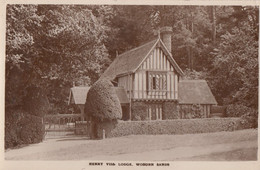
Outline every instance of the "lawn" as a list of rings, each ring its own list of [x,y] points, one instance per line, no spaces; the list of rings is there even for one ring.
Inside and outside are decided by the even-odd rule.
[[[257,160],[257,129],[249,129],[248,130],[244,130],[229,132],[206,133],[200,134],[174,135],[136,135],[100,140],[89,140],[89,138],[70,135],[68,136],[61,136],[57,138],[47,138],[44,142],[24,147],[19,149],[7,150],[5,156],[7,160],[117,160],[140,161],[150,160],[161,161],[188,160]]]

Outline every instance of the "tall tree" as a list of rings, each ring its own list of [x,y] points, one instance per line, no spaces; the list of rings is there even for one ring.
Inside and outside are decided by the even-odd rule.
[[[50,5],[7,5],[7,30],[6,35],[7,39],[6,52],[6,102],[7,105],[14,103],[15,99],[22,98],[24,90],[27,86],[34,85],[45,89],[51,102],[62,101],[69,95],[64,95],[55,93],[58,89],[72,86],[72,82],[76,82],[77,85],[89,85],[96,81],[103,70],[103,67],[109,62],[108,53],[105,43],[108,38],[109,29],[105,16],[109,16],[109,9],[105,6]],[[58,86],[53,85],[58,82]],[[19,104],[18,99],[16,104]],[[67,104],[63,102],[63,105]]]
[[[258,102],[258,96],[257,98],[258,90],[258,40],[255,39],[257,29],[252,26],[249,20],[244,20],[239,23],[239,27],[235,27],[230,31],[221,36],[221,41],[218,48],[215,51],[214,66],[212,81],[215,85],[213,91],[216,95],[221,103],[227,104],[232,103],[238,103],[243,104],[247,106],[257,108]]]

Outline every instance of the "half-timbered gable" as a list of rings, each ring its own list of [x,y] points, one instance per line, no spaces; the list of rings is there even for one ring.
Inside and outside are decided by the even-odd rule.
[[[181,74],[182,76],[182,71],[172,63],[176,62],[171,58],[171,56],[162,44],[161,40],[159,40],[155,47],[151,51],[138,68],[135,73],[134,82],[134,92],[133,99],[159,99],[178,100],[178,81]]]
[[[125,88],[127,92],[129,98],[134,99],[142,100],[143,99],[164,99],[173,100],[178,98],[178,82],[179,78],[183,73],[164,45],[161,39],[157,39],[145,44],[145,45],[129,51],[118,56],[115,60],[105,72],[102,76],[115,81],[117,85]]]

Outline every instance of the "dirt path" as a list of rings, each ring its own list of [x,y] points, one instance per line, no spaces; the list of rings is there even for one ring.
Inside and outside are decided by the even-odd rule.
[[[114,138],[102,140],[90,140],[86,137],[68,136],[62,136],[58,138],[49,138],[42,143],[30,145],[19,149],[7,150],[5,153],[6,160],[117,160],[140,161],[147,161],[152,160],[161,161],[184,160],[221,160],[225,159],[234,160],[256,160],[257,142],[257,129],[249,129],[240,131],[197,134],[177,135],[143,135],[127,136],[118,138]],[[225,153],[229,153],[230,157],[226,158],[224,157]],[[241,155],[238,157],[238,153]]]

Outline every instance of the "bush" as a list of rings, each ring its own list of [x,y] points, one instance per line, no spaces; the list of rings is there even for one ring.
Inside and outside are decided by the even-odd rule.
[[[89,90],[86,101],[85,108],[85,113],[88,117],[92,117],[94,120],[99,121],[109,121],[119,119],[123,118],[122,117],[122,112],[120,102],[113,87],[113,84],[109,81],[105,79],[102,79],[93,84],[93,85]]]
[[[42,141],[44,137],[45,129],[42,118],[31,115],[24,111],[20,110],[6,110],[5,119],[5,148],[15,147],[16,146],[23,144],[28,144],[37,143]]]
[[[258,126],[258,113],[257,111],[254,111],[247,113],[241,116],[240,121],[239,127],[237,127],[241,129],[252,128],[257,128]]]
[[[245,114],[248,113],[250,113],[254,111],[254,109],[248,107],[243,105],[236,104],[232,104],[227,106],[226,115],[228,117],[240,117]]]
[[[238,129],[238,125],[240,120],[239,118],[209,118],[207,119],[178,119],[172,120],[150,121],[119,121],[117,125],[116,126],[107,137],[114,137],[130,135],[140,135],[144,134],[148,135],[169,134],[183,134],[202,133],[206,133],[224,131],[230,131]]]
[[[252,108],[242,105],[237,104],[234,104],[227,106],[227,114],[225,114],[229,117],[240,117],[240,122],[239,127],[240,129],[249,128],[257,128],[258,126],[258,111]]]
[[[27,94],[25,98],[23,99],[24,101],[24,107],[23,105],[24,110],[28,112],[28,113],[36,116],[40,116],[42,117],[48,113],[50,109],[50,105],[48,99],[46,95],[43,91],[43,90],[39,88],[34,86],[31,86],[26,89]]]

